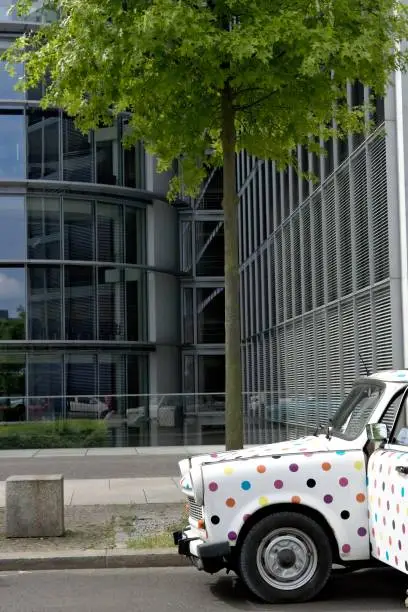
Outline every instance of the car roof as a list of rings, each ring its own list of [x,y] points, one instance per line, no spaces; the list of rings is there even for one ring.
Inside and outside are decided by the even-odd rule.
[[[400,370],[387,370],[378,372],[371,375],[367,378],[378,380],[384,382],[389,382],[405,384],[408,383],[408,369],[402,369]]]

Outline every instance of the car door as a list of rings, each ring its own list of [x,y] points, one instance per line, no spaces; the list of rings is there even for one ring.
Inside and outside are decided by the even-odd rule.
[[[370,539],[373,557],[408,574],[408,425],[408,388],[402,395],[398,414],[387,444],[373,453],[368,461],[368,492]]]

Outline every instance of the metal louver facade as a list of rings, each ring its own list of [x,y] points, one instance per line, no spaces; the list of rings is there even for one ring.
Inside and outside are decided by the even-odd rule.
[[[390,163],[395,165],[382,120],[377,120],[377,129],[367,140],[350,137],[347,145],[335,142],[327,144],[328,156],[318,157],[298,147],[297,156],[300,171],[313,171],[320,179],[318,184],[309,183],[291,168],[279,173],[274,163],[255,159],[242,152],[237,159],[238,188],[240,197],[239,232],[240,236],[242,345],[242,367],[245,396],[246,443],[259,443],[308,433],[319,424],[325,424],[357,377],[366,373],[402,365],[399,343],[394,343],[399,326],[393,315],[399,312],[400,296],[392,296],[390,265],[393,249],[390,231],[393,208],[398,205],[390,196],[389,173]]]

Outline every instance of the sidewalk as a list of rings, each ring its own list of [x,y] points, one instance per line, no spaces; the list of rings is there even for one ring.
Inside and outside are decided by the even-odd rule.
[[[166,503],[168,504],[186,501],[179,487],[179,477],[174,477],[136,478],[69,480],[64,481],[65,506],[83,506],[134,505]],[[0,481],[0,508],[5,507],[5,481]]]
[[[196,455],[207,454],[225,451],[225,445],[216,445],[212,446],[170,446],[148,447],[127,447],[78,449],[74,448],[58,449],[32,449],[0,450],[0,459],[38,458],[91,457],[126,457],[167,456],[182,456],[186,457]],[[245,445],[247,447],[254,445]]]

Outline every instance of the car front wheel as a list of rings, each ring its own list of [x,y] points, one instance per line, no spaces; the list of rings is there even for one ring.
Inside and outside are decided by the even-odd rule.
[[[298,603],[308,601],[317,596],[329,579],[332,567],[332,550],[327,534],[317,522],[310,518],[299,513],[285,512],[270,515],[262,519],[251,528],[242,545],[239,558],[239,574],[248,587],[256,596],[269,603]]]

